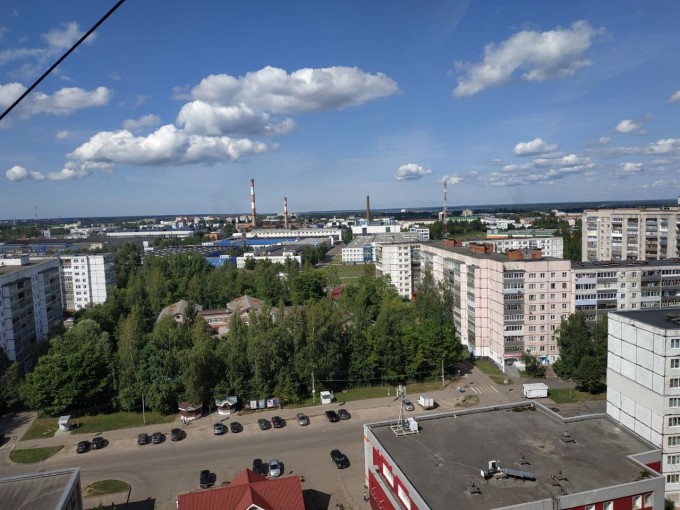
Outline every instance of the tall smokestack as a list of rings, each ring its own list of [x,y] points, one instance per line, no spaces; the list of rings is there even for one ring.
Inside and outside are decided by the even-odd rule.
[[[254,180],[252,177],[250,180],[251,206],[251,225],[253,229],[256,227],[256,216],[255,193]]]
[[[370,203],[370,196],[367,195],[366,200],[366,219],[369,224],[371,220]]]
[[[284,228],[287,229],[288,229],[288,206],[287,197],[284,197]]]

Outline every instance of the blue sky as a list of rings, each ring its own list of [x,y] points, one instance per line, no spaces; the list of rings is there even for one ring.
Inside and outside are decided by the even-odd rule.
[[[680,11],[679,1],[411,1],[198,1],[127,2],[0,124],[0,218],[33,218],[35,205],[40,217],[248,212],[250,177],[255,179],[258,212],[280,212],[286,195],[290,211],[362,209],[369,194],[373,208],[414,208],[443,204],[443,180],[447,180],[449,209],[477,204],[672,198],[680,193]],[[0,5],[0,106],[3,110],[116,2],[77,0],[63,2],[4,0]]]

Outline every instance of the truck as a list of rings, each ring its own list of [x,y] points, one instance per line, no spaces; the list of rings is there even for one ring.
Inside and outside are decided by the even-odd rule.
[[[420,395],[418,399],[418,403],[422,408],[427,410],[430,409],[434,408],[434,401],[432,397],[428,395]]]
[[[523,385],[523,394],[525,398],[546,398],[548,394],[548,386],[543,383],[528,383]]]

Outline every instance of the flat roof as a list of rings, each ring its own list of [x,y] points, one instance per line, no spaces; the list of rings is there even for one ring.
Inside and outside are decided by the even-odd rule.
[[[626,311],[609,312],[627,318],[658,328],[668,330],[680,330],[680,308],[677,307],[673,308],[655,308],[646,310]],[[668,317],[677,317],[678,322],[675,322]]]
[[[30,260],[27,264],[21,265],[6,265],[0,266],[0,276],[5,275],[16,273],[22,271],[38,266],[51,263],[56,260],[59,260],[55,257],[43,259],[35,260]]]
[[[2,478],[0,478],[0,492],[2,496],[2,508],[29,508],[33,510],[53,510],[57,508],[61,508],[62,498],[69,494],[73,486],[79,478],[79,468],[70,468],[72,469],[59,470]],[[80,498],[79,487],[77,493]]]
[[[461,247],[455,247],[444,244],[444,241],[433,241],[435,242],[421,243],[424,246],[433,246],[450,252],[467,256],[478,259],[489,259],[504,262],[516,262],[521,261],[527,263],[532,263],[548,261],[563,261],[567,260],[543,255],[540,259],[525,258],[519,259],[511,259],[504,253],[475,253],[470,250],[469,245]],[[487,240],[474,241],[478,244],[484,244]],[[535,248],[529,248],[529,250],[533,250]],[[471,242],[470,244],[475,244]]]
[[[575,269],[592,269],[605,270],[609,268],[636,268],[643,270],[647,268],[674,267],[680,266],[680,259],[676,258],[671,259],[652,260],[638,261],[619,260],[601,261],[595,261],[573,262],[571,266]]]
[[[432,510],[447,510],[451,508],[485,509],[511,506],[550,498],[561,493],[554,476],[559,478],[565,495],[636,481],[641,476],[641,468],[628,460],[626,456],[654,450],[653,446],[636,437],[603,415],[599,415],[567,423],[543,406],[520,404],[513,406],[501,406],[423,417],[419,421],[421,429],[419,434],[396,436],[387,422],[369,426],[375,437]],[[532,473],[536,480],[522,480],[513,478],[485,480],[480,473],[495,459],[503,467]],[[473,495],[469,489],[473,482],[482,492]]]

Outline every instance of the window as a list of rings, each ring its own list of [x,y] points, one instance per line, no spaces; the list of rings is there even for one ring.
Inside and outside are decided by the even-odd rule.
[[[676,408],[676,407],[680,407],[680,397],[672,397],[670,398],[669,399],[669,407]]]
[[[595,505],[591,505],[593,504],[589,505],[585,505],[585,510],[595,510]]]
[[[668,446],[676,446],[680,445],[680,436],[668,436],[667,441]]]
[[[669,483],[676,483],[680,482],[680,474],[670,474],[666,476],[666,482]]]
[[[674,358],[670,360],[670,367],[673,368],[680,368],[680,358]]]
[[[680,338],[672,338],[671,341],[671,349],[680,349]]]
[[[637,495],[632,497],[632,507],[634,510],[641,509],[642,507],[642,497],[641,495]]]
[[[383,475],[392,487],[394,484],[394,479],[392,474],[388,468],[386,464],[383,464],[383,470],[382,468]]]
[[[680,426],[680,416],[670,416],[668,420],[668,426],[671,427],[675,427]]]
[[[680,378],[672,378],[669,380],[669,384],[670,388],[680,388]]]
[[[603,505],[603,510],[612,510],[614,509],[613,502],[614,501],[605,501]]]
[[[643,501],[644,507],[648,508],[653,507],[653,493],[645,493],[643,497]]]

